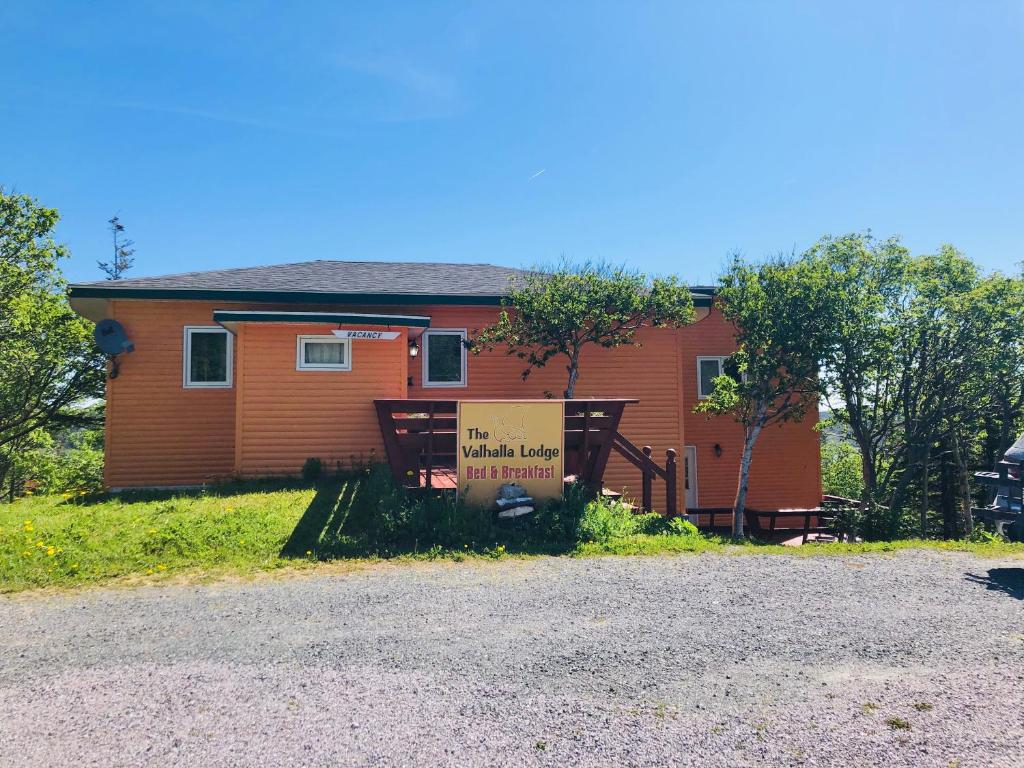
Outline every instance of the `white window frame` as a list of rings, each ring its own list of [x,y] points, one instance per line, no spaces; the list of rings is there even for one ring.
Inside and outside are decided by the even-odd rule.
[[[183,388],[209,389],[214,388],[231,388],[233,384],[233,334],[221,326],[200,326],[188,325],[184,327],[183,348]],[[222,382],[192,382],[191,377],[191,368],[190,363],[192,343],[191,339],[193,332],[212,333],[222,333],[227,336],[226,351],[226,380]]]
[[[729,356],[698,356],[696,369],[697,377],[697,387],[698,399],[706,399],[711,396],[711,392],[703,392],[702,387],[701,368],[703,362],[713,360],[718,362],[719,371],[718,376],[724,375],[725,363]]]
[[[352,344],[350,339],[342,339],[335,336],[311,335],[298,335],[296,343],[296,370],[303,371],[352,371]],[[341,344],[345,346],[345,364],[326,364],[308,363],[303,360],[304,347],[305,343],[322,343]]]
[[[468,335],[466,329],[448,328],[432,328],[424,331],[421,336],[422,376],[422,387],[466,387],[468,383],[467,366],[468,351],[464,343]],[[461,335],[460,351],[461,355],[461,379],[456,382],[430,382],[429,377],[429,344],[431,335]]]

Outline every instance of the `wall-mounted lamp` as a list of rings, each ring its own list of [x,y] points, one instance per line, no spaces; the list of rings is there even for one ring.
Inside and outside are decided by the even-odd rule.
[[[713,446],[713,450],[716,457],[721,457],[723,450],[720,444],[717,443]]]
[[[419,353],[419,346],[416,340],[410,340],[409,345],[409,356],[413,358],[417,357]]]

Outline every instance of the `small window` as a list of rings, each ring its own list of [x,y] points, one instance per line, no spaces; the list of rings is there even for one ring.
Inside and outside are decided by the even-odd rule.
[[[423,387],[454,387],[466,385],[466,351],[465,342],[467,334],[465,330],[438,330],[434,329],[423,332]]]
[[[698,398],[703,399],[709,397],[712,393],[714,389],[714,379],[719,376],[723,375],[725,357],[697,357],[698,375]]]
[[[204,388],[231,387],[233,338],[226,329],[217,327],[186,327],[184,341],[184,386],[188,388]]]
[[[337,338],[332,336],[297,336],[297,370],[314,370],[347,371],[351,370],[351,355],[350,340]]]

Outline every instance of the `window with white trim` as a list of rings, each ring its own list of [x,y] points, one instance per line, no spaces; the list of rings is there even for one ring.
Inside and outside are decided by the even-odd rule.
[[[347,339],[341,339],[334,336],[322,336],[300,335],[297,339],[296,365],[298,370],[345,371],[351,371],[351,341]]]
[[[725,361],[729,358],[720,356],[702,356],[697,358],[698,388],[698,398],[704,399],[710,396],[714,389],[714,379],[724,374]]]
[[[465,344],[467,333],[465,329],[428,329],[422,335],[423,387],[456,387],[467,386],[467,350]]]
[[[187,388],[228,388],[232,386],[233,344],[233,336],[223,327],[185,326],[184,330],[183,385]]]

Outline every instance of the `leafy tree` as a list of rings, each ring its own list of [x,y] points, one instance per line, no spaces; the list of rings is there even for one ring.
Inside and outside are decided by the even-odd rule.
[[[975,325],[983,330],[983,336],[978,340],[976,373],[985,376],[988,409],[982,418],[986,440],[981,449],[981,464],[991,467],[998,461],[1024,428],[1024,322],[1024,278],[995,274],[982,279],[973,292],[971,310],[977,314]]]
[[[129,239],[122,239],[125,228],[116,214],[108,222],[112,235],[113,255],[111,261],[107,262],[101,261],[97,262],[101,270],[107,275],[106,279],[114,281],[122,279],[124,273],[134,265],[134,241]]]
[[[914,257],[894,238],[878,242],[869,235],[852,234],[837,238],[823,238],[809,253],[829,270],[843,312],[837,318],[823,376],[829,396],[838,399],[832,410],[836,421],[845,425],[860,450],[864,483],[864,534],[870,538],[891,538],[913,530],[923,537],[931,534],[931,503],[937,467],[942,503],[943,535],[961,537],[971,530],[971,465],[979,461],[986,444],[988,465],[1009,445],[1021,422],[1024,403],[1024,348],[1019,332],[1024,315],[1024,290],[1019,280],[996,275],[982,278],[975,264],[948,245],[935,254]],[[904,512],[916,498],[916,523]]]
[[[824,237],[808,251],[808,256],[818,261],[830,274],[842,311],[836,314],[822,379],[835,421],[846,428],[859,449],[863,484],[861,499],[869,521],[875,520],[889,494],[898,465],[891,460],[898,439],[899,395],[910,385],[909,370],[897,366],[895,348],[906,315],[911,256],[896,237],[877,242],[871,235],[854,233],[835,238]]]
[[[636,343],[636,334],[642,327],[680,327],[694,319],[691,292],[674,277],[649,279],[640,273],[621,267],[589,263],[576,266],[564,262],[553,270],[532,272],[518,284],[514,284],[496,323],[475,333],[469,345],[474,353],[501,346],[528,364],[522,375],[525,381],[533,369],[544,367],[553,357],[566,357],[567,382],[563,397],[572,399],[579,374],[581,354],[588,345],[610,348]]]
[[[822,485],[824,493],[849,499],[859,499],[863,491],[862,469],[860,454],[856,447],[844,442],[825,442],[821,447]]]
[[[737,372],[736,376],[723,375],[714,379],[714,391],[694,409],[705,414],[729,414],[744,427],[744,437],[734,507],[734,536],[743,536],[743,518],[754,446],[765,426],[801,420],[811,405],[816,403],[821,389],[818,373],[833,334],[834,318],[837,308],[828,272],[819,261],[804,257],[788,259],[779,258],[762,264],[751,264],[736,256],[721,280],[718,294],[724,316],[734,324],[737,349],[730,362]]]
[[[65,284],[58,264],[68,253],[54,241],[52,232],[59,216],[55,210],[43,207],[27,195],[7,194],[0,188],[0,482],[11,462],[11,452],[18,442],[40,428],[83,421],[82,415],[73,408],[77,403],[101,396],[104,376],[103,358],[92,343],[91,324],[71,311],[64,292]]]

